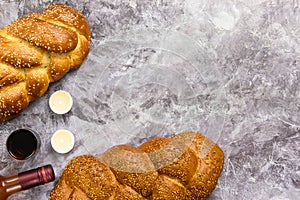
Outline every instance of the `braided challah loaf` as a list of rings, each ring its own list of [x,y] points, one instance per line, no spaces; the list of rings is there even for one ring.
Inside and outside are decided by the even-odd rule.
[[[128,145],[120,145],[112,147],[98,157],[87,155],[78,156],[70,161],[65,168],[59,181],[51,192],[49,200],[57,200],[78,199],[83,200],[88,199],[103,200],[107,199],[112,200],[137,200],[141,199],[162,200],[195,200],[207,198],[215,188],[218,178],[223,170],[224,156],[223,151],[213,142],[199,133],[187,132],[172,136],[171,138],[157,138],[148,141],[136,148]]]
[[[48,6],[42,14],[33,13],[23,18],[18,19],[7,26],[0,30],[0,121],[6,121],[15,117],[27,107],[30,102],[43,95],[47,90],[50,83],[58,80],[64,76],[68,71],[79,67],[89,52],[91,35],[89,25],[83,14],[76,10],[68,6],[60,4]]]

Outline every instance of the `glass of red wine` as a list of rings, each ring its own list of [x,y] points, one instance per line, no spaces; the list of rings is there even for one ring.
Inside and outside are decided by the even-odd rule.
[[[15,159],[20,161],[25,160],[31,158],[35,155],[39,148],[40,142],[39,138],[36,132],[30,129],[19,129],[12,132],[7,139],[6,144],[7,149],[10,156]]]

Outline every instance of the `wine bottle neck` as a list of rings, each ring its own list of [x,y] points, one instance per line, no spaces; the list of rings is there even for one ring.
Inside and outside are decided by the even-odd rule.
[[[41,167],[24,172],[22,172],[16,175],[4,177],[0,176],[0,200],[6,200],[7,197],[15,193],[40,185],[53,181],[55,177],[54,171],[51,165],[47,165]]]
[[[35,169],[24,172],[18,174],[18,178],[21,186],[23,190],[27,189],[40,185],[50,182],[54,180],[54,173],[52,168],[45,166]]]

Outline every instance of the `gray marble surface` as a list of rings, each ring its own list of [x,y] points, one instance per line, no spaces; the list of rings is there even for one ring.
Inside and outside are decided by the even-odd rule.
[[[79,69],[69,73],[61,80],[51,85],[45,95],[31,104],[19,117],[9,122],[0,124],[1,153],[0,158],[0,174],[9,175],[45,164],[53,164],[58,178],[66,163],[74,156],[90,153],[97,155],[114,145],[124,143],[136,145],[156,136],[167,136],[184,131],[199,131],[219,144],[225,153],[225,165],[217,187],[209,199],[228,200],[236,199],[275,200],[297,200],[300,195],[300,98],[300,0],[211,0],[155,0],[151,1],[125,0],[70,0],[66,1],[40,0],[24,1],[5,0],[0,2],[0,27],[4,26],[16,19],[32,12],[40,12],[48,5],[54,3],[65,3],[82,11],[89,21],[92,31],[92,39],[91,50],[88,57]],[[20,163],[12,160],[7,155],[4,144],[9,132],[20,127],[29,127],[39,132],[41,139],[41,149],[33,160]],[[73,151],[65,155],[55,154],[50,145],[50,138],[54,131],[61,128],[67,129],[75,133],[76,143]],[[48,101],[51,94],[58,89],[68,90],[74,98],[74,106],[67,115],[55,115],[49,108]],[[13,195],[10,199],[26,199],[43,200],[47,198],[55,182]]]

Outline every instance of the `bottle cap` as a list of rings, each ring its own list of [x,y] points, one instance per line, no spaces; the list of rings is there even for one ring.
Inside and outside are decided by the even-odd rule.
[[[46,166],[42,166],[40,171],[42,175],[43,179],[45,183],[51,182],[55,180],[55,174],[52,166],[50,165],[44,165]]]
[[[51,165],[46,165],[41,167],[27,171],[19,173],[18,176],[19,182],[23,190],[27,189],[40,185],[50,182],[55,180],[55,174],[53,169]]]

